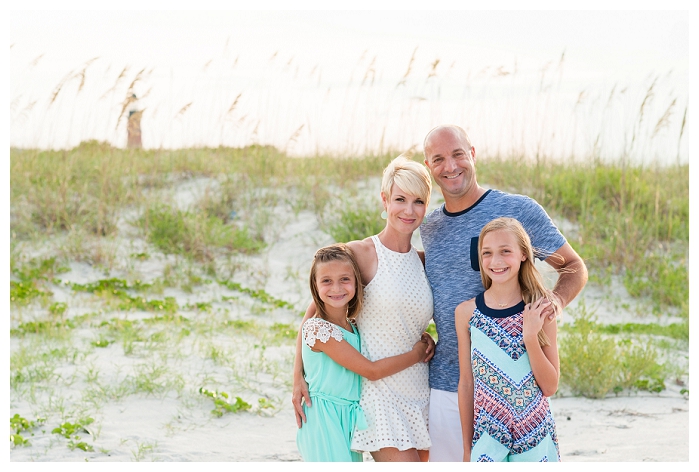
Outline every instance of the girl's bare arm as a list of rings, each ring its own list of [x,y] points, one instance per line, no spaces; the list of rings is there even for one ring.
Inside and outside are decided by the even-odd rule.
[[[455,322],[458,344],[458,349],[460,376],[458,386],[458,403],[462,429],[464,455],[463,460],[466,462],[470,461],[472,440],[473,439],[474,401],[473,373],[471,369],[471,344],[469,326],[470,319],[475,307],[475,298],[458,305],[455,311]]]
[[[353,347],[348,342],[344,340],[338,342],[334,338],[330,338],[326,343],[316,341],[312,349],[316,351],[321,351],[328,355],[333,360],[344,367],[370,380],[378,380],[401,371],[408,367],[419,362],[423,361],[426,355],[426,342],[421,340],[414,345],[412,350],[402,354],[374,361],[369,360]]]
[[[556,320],[549,321],[546,316],[545,309],[551,303],[542,298],[526,306],[523,315],[524,320],[523,331],[525,345],[535,379],[544,396],[550,397],[557,392],[560,372],[560,364],[557,343],[557,325]],[[547,346],[540,346],[537,336],[538,331],[543,329],[551,344]]]

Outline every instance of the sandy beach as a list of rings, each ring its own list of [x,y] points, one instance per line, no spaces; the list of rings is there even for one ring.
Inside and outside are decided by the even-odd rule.
[[[10,447],[10,462],[112,462],[145,461],[186,462],[297,462],[301,460],[295,444],[296,427],[291,402],[291,365],[293,361],[293,343],[288,336],[285,342],[260,346],[259,337],[249,341],[228,332],[211,332],[183,337],[174,349],[143,344],[126,354],[124,344],[114,343],[102,348],[89,347],[96,335],[89,329],[79,328],[72,332],[72,345],[85,347],[71,358],[61,357],[53,366],[53,377],[35,388],[25,383],[10,390],[10,416],[18,414],[29,420],[42,416],[46,422],[22,433],[31,445]],[[662,393],[626,393],[597,400],[561,395],[551,399],[558,430],[561,457],[564,462],[681,462],[688,466],[690,458],[689,400],[678,385],[669,383]],[[314,215],[303,211],[296,215],[277,209],[278,223],[273,243],[259,255],[248,257],[232,279],[247,287],[256,279],[267,293],[296,307],[260,308],[259,300],[217,284],[204,285],[191,292],[167,287],[162,296],[176,298],[182,316],[210,324],[222,317],[232,322],[246,319],[265,326],[276,323],[298,326],[300,315],[310,298],[305,284],[311,257],[317,248],[333,241],[319,229]],[[135,262],[127,254],[147,250],[144,241],[129,231],[125,223],[116,244],[119,260],[130,261],[127,266],[117,264],[110,277],[140,277],[145,283],[161,275],[168,258],[159,256]],[[75,262],[60,277],[64,286],[51,285],[55,300],[66,303],[68,316],[77,316],[96,311],[95,298],[66,288],[68,282],[84,284],[104,278],[104,274],[85,262]],[[633,319],[642,323],[632,309],[634,303],[618,285],[605,290],[590,284],[576,301],[592,305],[617,296],[618,308],[608,315],[616,321]],[[215,416],[211,412],[213,403],[198,390],[217,388],[239,396],[252,405],[249,410]],[[70,441],[51,431],[60,423],[88,416],[92,419]],[[208,182],[204,180],[184,183],[176,190],[174,200],[185,207]],[[45,309],[33,306],[12,309],[11,325],[42,317]],[[10,350],[15,357],[29,349],[41,349],[27,336],[10,338]],[[132,387],[148,367],[156,385],[149,390]],[[117,315],[124,319],[144,320],[153,314],[137,310]],[[24,248],[36,256],[51,252],[51,242],[45,247]],[[212,309],[203,312],[192,308],[198,302],[209,302]],[[230,361],[216,363],[213,352],[225,353]],[[116,313],[103,313],[94,319],[109,320]],[[87,451],[75,446],[78,439],[90,446]],[[128,393],[117,394],[119,387],[129,385]],[[256,401],[264,397],[271,407]]]
[[[247,412],[219,418],[206,417],[192,418],[179,417],[177,399],[130,398],[103,410],[102,428],[99,443],[112,451],[108,454],[91,453],[59,447],[57,439],[48,436],[34,439],[32,448],[16,448],[11,451],[11,461],[132,461],[138,453],[137,444],[157,444],[156,448],[144,452],[144,460],[175,462],[291,462],[302,461],[295,444],[296,427],[290,402],[274,416],[263,417]],[[599,400],[571,397],[553,399],[551,403],[557,424],[562,462],[689,462],[689,402],[676,391],[669,390],[659,395],[623,396]],[[180,429],[170,433],[165,426],[174,417],[178,417]]]

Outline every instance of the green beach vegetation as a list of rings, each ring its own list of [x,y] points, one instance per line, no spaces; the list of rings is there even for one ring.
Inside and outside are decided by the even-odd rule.
[[[316,218],[319,226],[338,242],[365,237],[381,229],[378,200],[367,199],[365,181],[376,177],[394,154],[343,159],[328,157],[291,158],[271,147],[254,146],[241,149],[197,149],[170,151],[124,150],[91,141],[68,151],[11,150],[11,188],[12,278],[10,285],[13,318],[12,337],[41,336],[71,338],[69,332],[81,326],[93,329],[92,347],[106,347],[117,341],[128,355],[141,346],[148,351],[163,343],[179,344],[183,338],[208,329],[181,312],[207,313],[205,322],[236,328],[235,323],[211,308],[215,299],[184,307],[171,298],[156,295],[166,287],[200,287],[215,283],[266,307],[303,312],[303,308],[228,279],[232,269],[211,263],[259,253],[272,242],[264,239],[271,206],[282,206],[305,218]],[[666,372],[659,363],[653,370],[627,373],[632,377],[589,392],[575,387],[601,375],[588,372],[573,380],[571,376],[581,350],[593,344],[607,347],[596,354],[605,366],[625,351],[620,339],[668,339],[680,344],[689,342],[688,292],[689,172],[688,165],[641,166],[547,162],[487,157],[479,159],[479,178],[490,186],[532,196],[545,206],[554,219],[566,219],[573,227],[568,239],[589,265],[592,284],[604,285],[617,275],[630,295],[643,300],[645,309],[657,317],[658,323],[628,323],[623,326],[586,322],[584,316],[561,328],[563,338],[581,336],[581,327],[596,334],[595,343],[562,341],[563,382],[581,395],[600,396],[617,389],[644,388],[644,378],[657,388]],[[74,236],[105,242],[118,235],[121,223],[149,244],[146,251],[135,255],[142,260],[159,254],[174,256],[190,275],[187,282],[173,280],[173,270],[165,270],[162,277],[148,284],[111,277],[84,284],[64,283],[60,278],[72,259],[59,244],[51,257],[25,260],[16,248],[59,236],[65,245]],[[66,316],[67,303],[52,301],[56,286],[91,295],[102,315]],[[175,184],[208,177],[209,185],[189,209],[179,209],[167,195]],[[268,342],[293,343],[295,327],[288,327],[292,335],[279,336],[239,321],[245,336],[261,336]],[[22,321],[22,308],[36,302],[46,314],[38,319]],[[132,311],[156,313],[160,318],[128,319],[122,314]],[[12,372],[15,386],[28,376],[19,370]],[[681,321],[661,323],[664,315],[671,315]],[[103,269],[107,274],[112,267],[105,260]],[[141,327],[163,327],[148,332]],[[48,162],[62,162],[57,169]]]

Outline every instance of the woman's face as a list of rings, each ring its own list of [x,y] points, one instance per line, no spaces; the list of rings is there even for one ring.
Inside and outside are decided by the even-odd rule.
[[[427,210],[425,201],[421,198],[408,193],[404,191],[394,183],[391,189],[391,193],[390,197],[382,193],[382,198],[387,215],[387,224],[401,233],[407,233],[411,234],[419,227],[423,220]]]

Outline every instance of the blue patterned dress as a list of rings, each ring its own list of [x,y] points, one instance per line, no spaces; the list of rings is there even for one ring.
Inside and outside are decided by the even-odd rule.
[[[543,395],[534,377],[522,335],[524,302],[502,311],[486,307],[483,292],[476,297],[476,308],[470,320],[471,356],[474,384],[474,432],[471,457],[471,461],[543,461],[560,462],[560,457],[554,420],[549,405],[548,398]]]

